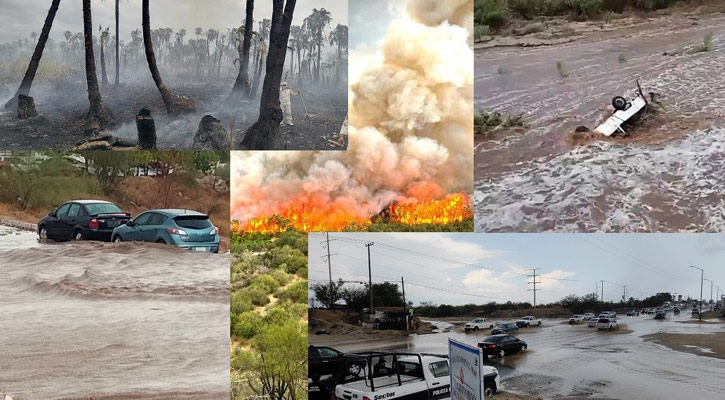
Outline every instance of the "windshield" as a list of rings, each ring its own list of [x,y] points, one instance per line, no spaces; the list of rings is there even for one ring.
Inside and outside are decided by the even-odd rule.
[[[93,204],[86,204],[85,206],[88,211],[90,215],[113,213],[121,213],[123,212],[119,207],[114,204],[110,203],[95,203]]]
[[[192,229],[203,229],[212,227],[211,221],[205,216],[179,216],[174,218],[174,220],[180,227]]]

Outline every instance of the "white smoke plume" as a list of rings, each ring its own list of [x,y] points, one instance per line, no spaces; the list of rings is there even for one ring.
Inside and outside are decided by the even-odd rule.
[[[267,217],[292,207],[319,208],[333,218],[338,211],[367,218],[379,212],[393,201],[434,200],[450,193],[472,193],[473,169],[473,54],[471,35],[473,20],[473,0],[438,1],[434,0],[411,0],[406,9],[408,14],[391,23],[379,53],[373,58],[380,60],[358,74],[351,74],[349,114],[349,143],[347,151],[308,151],[234,152],[232,158],[233,167],[231,216],[243,222],[255,217]],[[351,66],[361,61],[352,53]]]

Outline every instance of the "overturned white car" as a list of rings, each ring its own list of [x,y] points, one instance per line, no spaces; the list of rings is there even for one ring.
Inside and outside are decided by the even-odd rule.
[[[622,96],[615,96],[612,100],[612,105],[615,110],[613,114],[597,127],[593,131],[608,137],[618,133],[625,135],[629,134],[621,127],[628,122],[633,122],[641,118],[648,108],[649,104],[638,81],[637,86],[638,90],[637,95],[633,98],[628,100]],[[654,97],[654,93],[650,93],[650,96]]]

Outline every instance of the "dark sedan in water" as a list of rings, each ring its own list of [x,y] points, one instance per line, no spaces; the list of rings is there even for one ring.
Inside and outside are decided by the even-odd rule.
[[[519,331],[519,327],[514,323],[500,323],[495,325],[491,331],[492,334],[500,334],[513,332],[517,332]]]
[[[123,211],[117,206],[111,202],[99,200],[74,200],[63,204],[43,218],[38,223],[38,234],[41,239],[68,240],[97,240],[110,241],[113,229],[127,222],[130,218],[130,214]]]
[[[519,351],[524,352],[528,347],[526,342],[514,336],[505,334],[498,334],[496,335],[488,336],[483,341],[478,344],[478,347],[482,349],[484,355],[490,355],[504,357],[505,355],[514,353]]]
[[[169,209],[157,209],[143,212],[130,221],[114,229],[112,236],[113,242],[132,241],[142,241],[168,244],[194,251],[218,253],[219,249],[219,231],[211,222],[208,215],[191,210]]]

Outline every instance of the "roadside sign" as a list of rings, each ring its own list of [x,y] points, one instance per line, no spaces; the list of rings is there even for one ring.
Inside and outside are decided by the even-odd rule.
[[[483,395],[482,356],[482,352],[480,348],[456,341],[449,338],[449,350],[451,389],[451,400],[483,400]]]

